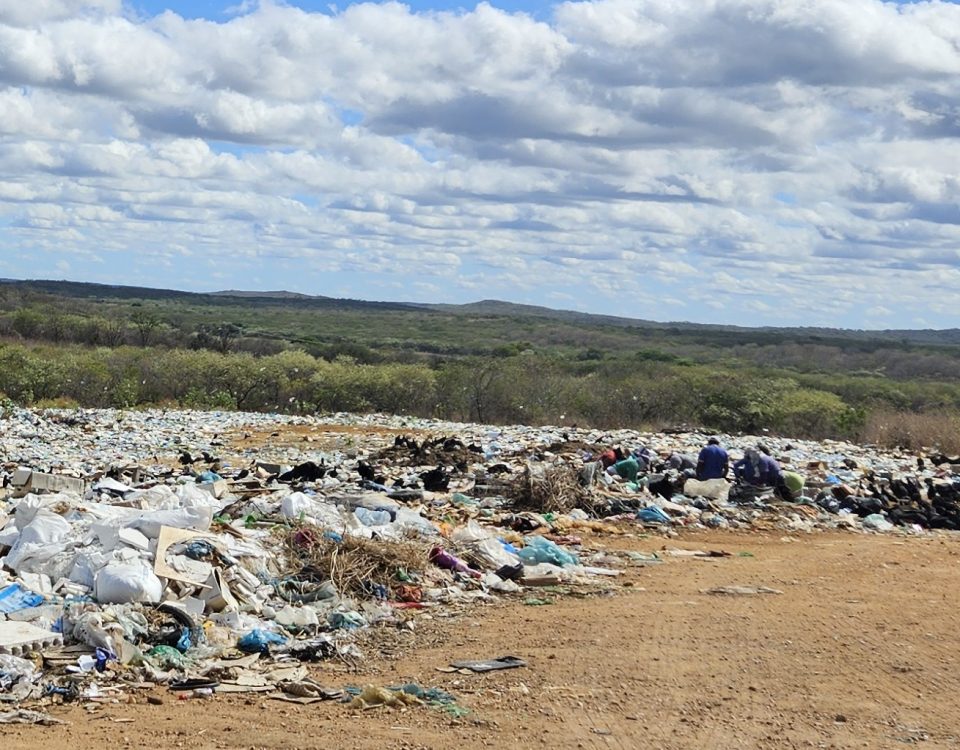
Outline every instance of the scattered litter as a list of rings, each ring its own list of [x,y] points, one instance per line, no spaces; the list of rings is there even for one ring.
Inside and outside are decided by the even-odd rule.
[[[711,558],[719,558],[732,556],[730,552],[711,550],[712,551],[695,550],[670,549],[664,548],[664,554],[673,557]]]
[[[526,564],[549,563],[559,566],[572,565],[578,565],[577,556],[560,548],[557,544],[540,536],[532,536],[526,542],[526,546],[520,551],[519,556]]]
[[[33,710],[21,709],[8,712],[0,712],[0,724],[31,724],[47,726],[58,725],[63,725],[69,723],[56,718],[47,713]]]
[[[518,668],[527,666],[526,662],[516,657],[510,656],[499,657],[499,658],[482,661],[465,661],[451,662],[451,666],[460,669],[466,669],[478,673],[501,670]]]
[[[277,687],[282,693],[270,697],[276,699],[294,703],[307,704],[323,701],[337,700],[343,697],[343,691],[326,687],[310,679],[305,678],[298,680],[287,680],[278,682]]]
[[[645,523],[656,525],[666,524],[668,525],[672,523],[671,518],[662,510],[656,506],[651,506],[637,511],[637,519]]]
[[[396,707],[414,706],[422,704],[421,698],[398,689],[391,689],[368,684],[350,702],[350,707],[357,709],[368,709],[381,706]]]
[[[195,678],[174,682],[169,685],[169,690],[174,691],[191,691],[201,689],[215,689],[219,686],[218,682],[206,680],[201,678]]]
[[[258,693],[297,704],[339,699],[344,693],[310,681],[303,665],[332,659],[354,668],[364,656],[358,645],[380,625],[405,633],[416,628],[420,617],[444,617],[456,608],[500,598],[529,606],[551,605],[562,597],[639,587],[611,580],[629,568],[678,563],[686,558],[726,565],[726,557],[751,558],[753,553],[662,547],[685,529],[711,529],[711,540],[731,529],[776,530],[786,541],[827,528],[860,533],[924,534],[926,529],[960,529],[960,468],[948,461],[838,442],[786,441],[764,436],[762,442],[804,480],[790,503],[772,489],[697,477],[683,456],[695,455],[708,436],[697,432],[663,434],[556,427],[494,427],[378,415],[292,416],[194,411],[34,410],[9,408],[0,413],[0,451],[21,461],[0,467],[6,519],[0,527],[3,575],[0,588],[0,699],[14,703],[28,700],[108,702],[143,685],[171,687],[187,699],[206,699],[218,693]],[[436,704],[453,717],[466,710],[429,690],[369,687],[347,693],[356,706]],[[304,440],[249,446],[229,436],[277,431],[285,425],[307,434]],[[525,666],[520,659],[507,657],[480,662],[455,662],[451,670],[487,671]],[[739,596],[782,593],[766,587],[733,585],[708,589],[706,593]],[[758,445],[760,436],[723,437],[733,459]],[[650,540],[652,552],[619,551],[614,543],[625,534]],[[323,432],[331,419],[351,427],[349,439]]]
[[[763,586],[730,585],[728,586],[722,586],[706,589],[703,593],[719,595],[744,596],[748,596],[764,594],[773,594],[778,595],[784,593],[780,590]]]
[[[268,653],[270,645],[281,645],[287,643],[287,638],[280,634],[257,628],[242,636],[238,641],[237,645],[240,650],[246,653]]]

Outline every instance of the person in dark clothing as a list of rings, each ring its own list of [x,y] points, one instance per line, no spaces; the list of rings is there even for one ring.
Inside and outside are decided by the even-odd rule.
[[[761,452],[755,448],[747,448],[743,459],[735,463],[733,467],[735,477],[742,483],[756,488],[767,487],[773,488],[776,495],[781,499],[791,503],[794,499],[793,494],[786,484],[784,476],[779,463],[771,456]]]
[[[706,446],[699,453],[696,469],[696,478],[701,481],[713,479],[725,479],[729,469],[729,457],[727,452],[720,444],[718,438],[710,437]]]
[[[696,463],[692,456],[675,452],[669,456],[666,463],[667,467],[678,471],[695,470],[696,466]]]

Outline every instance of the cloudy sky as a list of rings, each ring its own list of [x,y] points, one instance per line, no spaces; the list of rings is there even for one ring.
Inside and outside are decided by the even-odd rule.
[[[88,280],[197,290],[278,289],[371,299],[457,302],[491,298],[663,320],[884,328],[960,326],[960,7],[943,1],[902,3],[873,0],[589,0],[556,3],[498,0],[497,5],[420,0],[415,4],[178,0],[0,0],[0,277]]]

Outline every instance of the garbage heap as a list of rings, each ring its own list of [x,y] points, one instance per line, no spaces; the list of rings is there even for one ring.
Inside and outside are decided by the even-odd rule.
[[[764,492],[732,502],[729,483],[690,480],[670,457],[692,453],[707,440],[704,433],[603,432],[570,428],[498,428],[392,417],[339,415],[320,419],[176,412],[16,412],[0,418],[6,520],[0,526],[0,697],[16,701],[93,699],[160,683],[196,696],[216,692],[265,692],[299,702],[335,698],[339,692],[313,682],[303,664],[332,658],[351,664],[362,657],[358,636],[377,626],[412,628],[421,613],[564,584],[594,586],[617,576],[625,565],[657,563],[655,555],[592,553],[584,540],[595,534],[656,533],[674,537],[679,529],[743,527],[804,531],[829,528],[920,533],[927,527],[953,523],[959,461],[839,443],[790,442],[752,436],[722,437],[734,454],[762,439],[784,464],[804,473],[807,485],[796,503],[780,503]],[[630,477],[611,476],[598,460],[613,445],[657,457]],[[251,430],[269,430],[273,424],[300,430],[300,444],[282,443],[279,430],[263,444],[245,446]],[[311,442],[338,423],[353,431],[335,447]]]
[[[10,700],[98,700],[141,687],[163,684],[192,696],[230,692],[268,692],[303,701],[337,698],[341,693],[313,682],[302,664],[333,658],[350,664],[363,657],[355,637],[373,626],[412,628],[418,614],[437,607],[448,608],[561,582],[586,584],[619,572],[581,559],[575,553],[540,535],[527,536],[490,525],[503,499],[484,501],[485,523],[478,523],[480,505],[457,493],[434,493],[412,488],[371,489],[363,460],[344,459],[333,466],[310,461],[292,467],[257,462],[236,471],[210,455],[198,463],[181,455],[165,470],[138,467],[97,472],[101,476],[73,477],[19,466],[8,471],[7,517],[0,534],[0,694]]]

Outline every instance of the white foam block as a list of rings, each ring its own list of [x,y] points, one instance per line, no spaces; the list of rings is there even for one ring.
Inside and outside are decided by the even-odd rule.
[[[9,654],[19,656],[31,652],[64,644],[61,634],[45,630],[24,622],[5,621],[0,623],[0,653]]]

